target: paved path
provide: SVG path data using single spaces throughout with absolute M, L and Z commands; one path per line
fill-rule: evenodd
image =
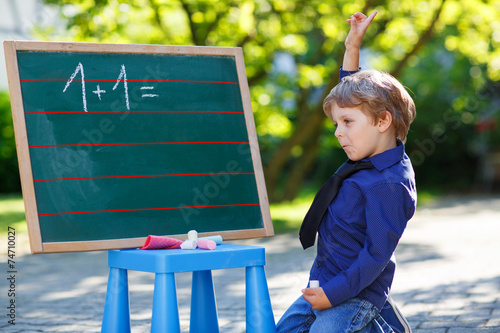
M 414 333 L 449 333 L 500 332 L 500 198 L 445 199 L 433 206 L 422 208 L 411 222 L 398 248 L 398 267 L 393 289 L 393 296 L 411 323 Z M 0 332 L 99 332 L 104 304 L 107 278 L 106 252 L 31 255 L 26 253 L 27 236 L 22 235 L 17 237 L 16 278 L 16 312 L 15 325 L 8 324 L 8 281 L 5 251 L 7 247 L 5 238 L 0 241 L 1 264 L 0 293 Z M 307 283 L 308 272 L 314 256 L 314 249 L 302 250 L 296 236 L 286 234 L 267 239 L 240 241 L 236 243 L 265 246 L 267 257 L 266 273 L 275 317 L 279 318 L 300 293 L 300 289 Z M 221 332 L 245 332 L 244 269 L 213 271 L 217 299 Z M 129 271 L 132 332 L 149 332 L 154 278 L 153 274 Z M 176 274 L 182 331 L 187 333 L 189 320 L 190 273 Z

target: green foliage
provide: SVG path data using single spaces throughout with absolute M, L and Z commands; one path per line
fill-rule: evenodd
M 12 119 L 9 96 L 4 92 L 0 92 L 0 192 L 20 192 L 20 181 L 18 167 L 14 134 Z
M 44 0 L 59 9 L 67 28 L 65 35 L 56 35 L 51 27 L 39 27 L 35 33 L 39 39 L 95 42 L 187 45 L 238 46 L 243 48 L 252 101 L 270 198 L 276 200 L 293 198 L 299 191 L 306 176 L 308 181 L 320 181 L 333 171 L 345 157 L 332 134 L 332 129 L 322 113 L 322 98 L 335 85 L 344 50 L 343 43 L 350 26 L 344 20 L 357 11 L 368 13 L 376 9 L 379 13 L 368 31 L 363 45 L 370 67 L 391 72 L 408 87 L 417 105 L 417 116 L 408 138 L 407 151 L 414 161 L 420 186 L 429 186 L 436 183 L 449 188 L 466 188 L 471 185 L 477 172 L 477 161 L 489 151 L 500 148 L 500 136 L 491 124 L 484 132 L 482 123 L 493 124 L 499 122 L 498 83 L 500 79 L 500 3 L 496 0 L 381 0 L 373 1 L 267 0 L 211 1 L 179 0 L 87 0 L 83 1 L 61 0 Z
M 474 65 L 473 60 L 454 50 L 438 49 L 454 31 L 450 31 L 431 42 L 421 51 L 419 61 L 407 68 L 401 79 L 410 89 L 417 104 L 417 118 L 412 127 L 408 137 L 407 152 L 413 162 L 417 175 L 421 180 L 420 184 L 428 188 L 435 188 L 437 184 L 444 190 L 469 190 L 479 179 L 478 161 L 488 153 L 500 148 L 500 142 L 493 125 L 483 130 L 477 126 L 483 121 L 490 121 L 494 124 L 500 120 L 500 108 L 495 99 L 495 84 L 486 77 L 488 64 Z

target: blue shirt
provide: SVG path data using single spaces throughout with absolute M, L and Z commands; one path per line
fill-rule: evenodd
M 370 160 L 376 168 L 358 171 L 344 181 L 336 197 L 325 214 L 318 230 L 317 255 L 310 272 L 310 279 L 319 281 L 333 307 L 353 297 L 365 299 L 381 309 L 386 302 L 392 282 L 396 266 L 393 254 L 408 222 L 415 212 L 417 196 L 413 169 L 410 161 L 405 152 L 403 143 L 399 141 L 396 147 L 362 161 Z

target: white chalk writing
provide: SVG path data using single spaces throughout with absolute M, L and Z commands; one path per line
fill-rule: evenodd
M 120 73 L 116 83 L 113 88 L 114 91 L 118 86 L 121 80 L 123 80 L 124 86 L 125 97 L 127 110 L 130 110 L 129 98 L 128 93 L 128 88 L 126 71 L 125 67 L 122 63 Z
M 63 94 L 67 91 L 73 81 L 74 81 L 79 73 L 81 77 L 81 84 L 82 98 L 83 110 L 88 113 L 87 103 L 86 88 L 86 84 L 84 72 L 84 67 L 80 61 L 75 69 L 75 70 L 67 81 L 63 90 Z M 127 110 L 130 110 L 130 106 L 127 75 L 125 65 L 122 64 L 118 77 L 112 88 L 113 92 L 118 88 L 121 82 L 123 82 L 123 89 L 125 100 Z M 101 88 L 101 84 L 105 83 L 97 84 L 95 90 L 91 91 L 98 97 L 99 101 L 103 101 L 103 94 L 107 93 L 106 89 Z M 158 94 L 144 93 L 141 97 L 158 97 Z M 139 89 L 149 91 L 155 88 L 152 86 L 144 86 Z M 94 79 L 90 81 L 100 81 Z M 106 79 L 101 81 L 107 81 Z
M 98 83 L 97 85 L 97 90 L 93 91 L 93 93 L 97 94 L 100 101 L 101 99 L 101 94 L 106 93 L 106 91 L 105 90 L 101 90 L 100 86 L 99 85 Z
M 67 82 L 63 90 L 63 94 L 65 92 L 73 81 L 76 76 L 80 71 L 81 74 L 82 90 L 83 108 L 86 113 L 87 111 L 87 103 L 86 98 L 85 87 L 84 72 L 83 65 L 79 62 L 74 73 L 70 76 L 70 78 Z
M 143 98 L 148 97 L 158 97 L 158 94 L 142 94 L 142 96 Z M 144 86 L 139 89 L 141 90 L 151 90 L 155 88 L 152 86 Z

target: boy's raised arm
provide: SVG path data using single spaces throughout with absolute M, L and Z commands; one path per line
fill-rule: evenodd
M 345 41 L 346 50 L 344 55 L 343 66 L 343 71 L 355 71 L 359 70 L 359 63 L 360 49 L 363 38 L 368 27 L 378 12 L 374 11 L 368 17 L 360 12 L 354 14 L 347 20 L 351 25 L 349 33 Z

